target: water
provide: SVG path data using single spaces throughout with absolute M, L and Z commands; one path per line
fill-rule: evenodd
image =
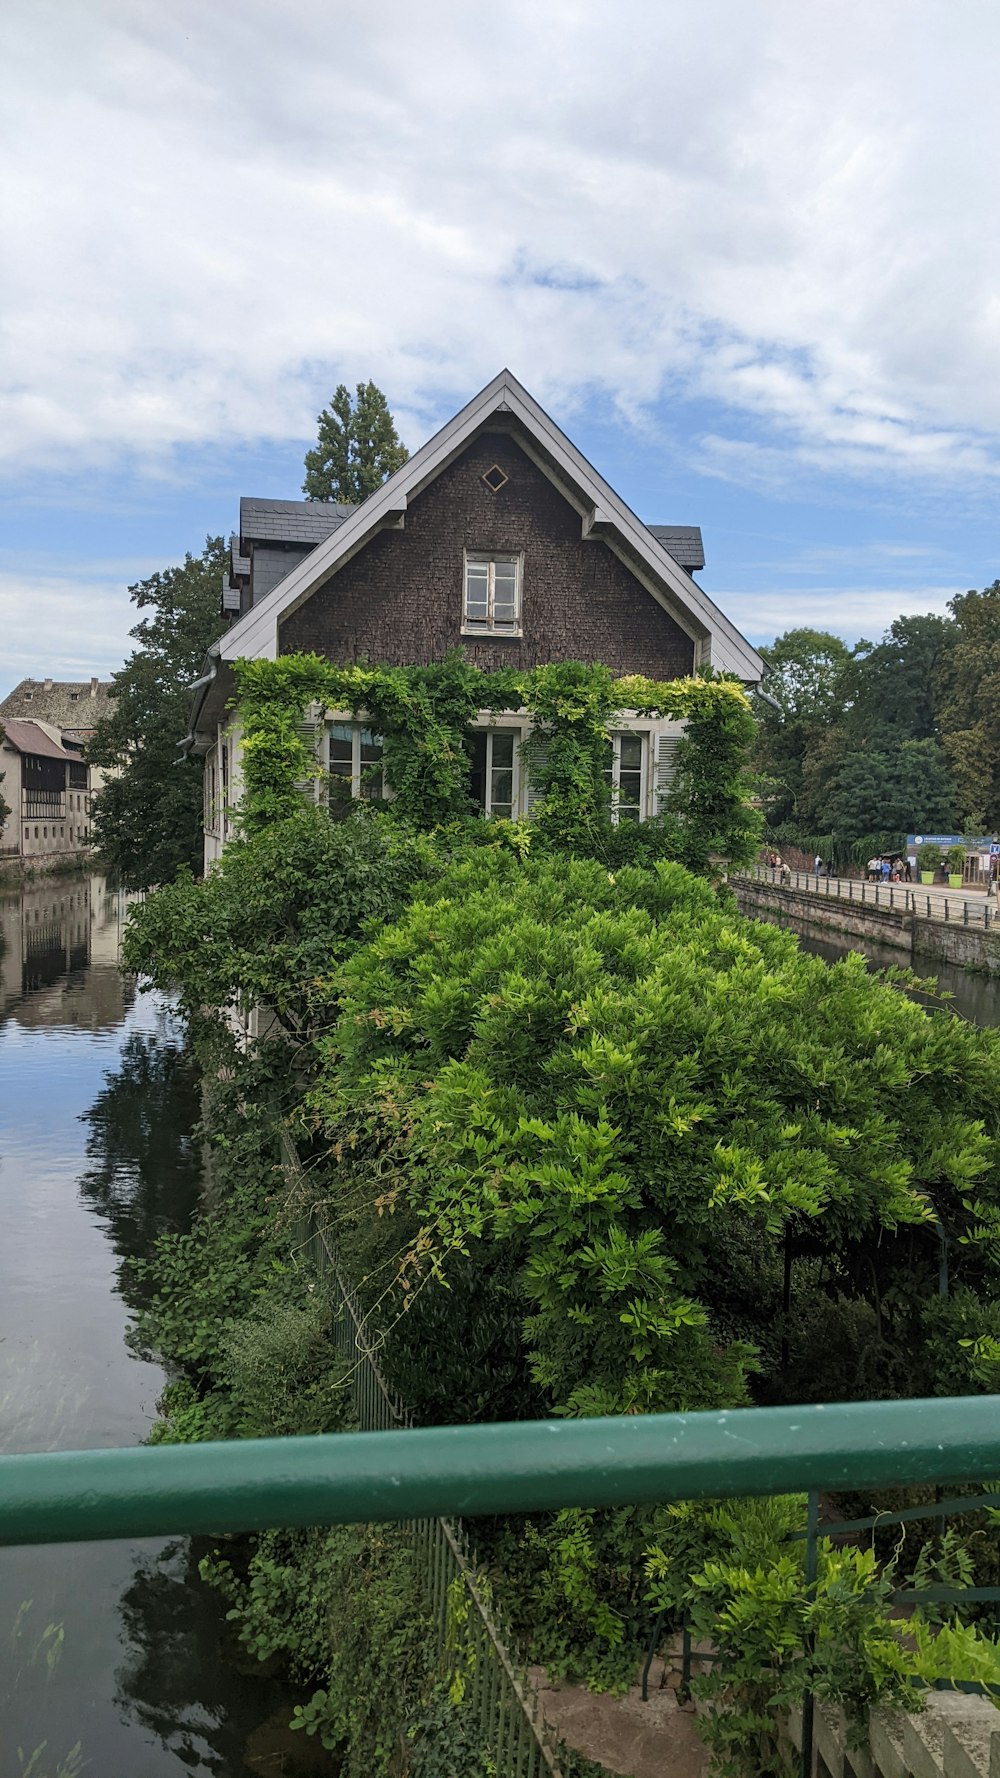
M 145 1438 L 164 1379 L 159 1367 L 134 1357 L 124 1342 L 130 1314 L 120 1289 L 123 1260 L 147 1251 L 159 1230 L 186 1226 L 199 1199 L 202 1156 L 190 1133 L 198 1111 L 196 1082 L 167 1003 L 135 992 L 117 971 L 121 908 L 99 879 L 42 879 L 0 902 L 0 1452 L 131 1445 Z M 282 1688 L 229 1646 L 218 1598 L 196 1579 L 197 1547 L 177 1539 L 0 1550 L 0 1778 L 175 1778 L 191 1773 L 226 1778 L 318 1772 L 313 1746 L 284 1732 L 291 1705 Z
M 1000 978 L 967 971 L 957 966 L 916 955 L 911 966 L 919 977 L 936 981 L 936 992 L 914 996 L 929 1007 L 945 1009 L 981 1026 L 1000 1026 Z M 817 937 L 816 930 L 794 920 L 783 919 L 775 923 L 795 933 L 802 949 L 833 963 L 855 950 L 865 956 L 872 969 L 905 968 L 910 963 L 904 951 L 868 939 L 863 940 L 828 931 Z

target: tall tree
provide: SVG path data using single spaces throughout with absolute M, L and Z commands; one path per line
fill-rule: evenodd
M 409 453 L 399 438 L 385 395 L 372 381 L 358 384 L 353 404 L 347 385 L 339 384 L 328 407 L 318 417 L 318 444 L 306 453 L 303 491 L 310 500 L 361 503 L 407 461 Z
M 844 690 L 850 709 L 850 728 L 858 742 L 882 730 L 891 730 L 894 739 L 927 740 L 939 735 L 939 690 L 941 673 L 958 636 L 958 627 L 952 619 L 938 613 L 895 618 L 879 644 L 859 643 L 844 676 Z
M 183 865 L 200 873 L 202 852 L 202 769 L 199 760 L 180 758 L 177 746 L 187 731 L 191 683 L 201 670 L 206 650 L 223 629 L 218 602 L 227 549 L 221 537 L 209 537 L 199 558 L 187 553 L 182 566 L 168 568 L 129 588 L 134 605 L 150 612 L 129 632 L 138 645 L 114 680 L 114 701 L 111 713 L 101 721 L 86 751 L 89 761 L 113 774 L 95 799 L 93 821 L 95 839 L 112 875 L 127 888 L 145 889 L 171 881 Z
M 830 633 L 802 627 L 784 633 L 771 646 L 760 649 L 768 670 L 763 689 L 767 697 L 758 700 L 757 713 L 760 723 L 756 761 L 762 777 L 762 799 L 769 820 L 775 824 L 799 817 L 805 764 L 829 726 L 839 718 L 844 706 L 843 681 L 852 653 L 842 639 Z
M 940 664 L 936 675 L 942 737 L 958 786 L 965 826 L 970 831 L 997 831 L 1000 827 L 1000 580 L 982 591 L 971 590 L 949 602 L 957 627 L 956 641 Z

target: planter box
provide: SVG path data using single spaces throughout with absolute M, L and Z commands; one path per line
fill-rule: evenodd
M 961 873 L 949 873 L 948 879 L 949 887 L 955 890 L 961 890 L 963 883 L 963 878 Z
M 920 871 L 920 877 L 921 883 L 926 886 L 932 885 L 934 881 L 935 871 Z

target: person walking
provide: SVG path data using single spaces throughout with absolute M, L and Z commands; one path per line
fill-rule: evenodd
M 814 860 L 814 869 L 817 880 L 821 874 L 823 867 L 823 862 L 821 856 L 817 853 Z

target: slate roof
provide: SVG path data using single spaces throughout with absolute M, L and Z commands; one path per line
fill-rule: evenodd
M 242 498 L 240 504 L 240 541 L 254 540 L 315 545 L 325 541 L 356 509 L 351 504 L 318 501 Z
M 704 548 L 700 526 L 674 526 L 650 524 L 646 527 L 677 563 L 689 570 L 699 570 L 705 567 Z
M 45 680 L 25 678 L 0 703 L 0 720 L 5 726 L 8 716 L 26 721 L 40 720 L 62 730 L 90 732 L 109 711 L 114 689 L 110 681 L 96 681 L 96 695 L 92 696 L 92 681 L 70 682 L 50 681 L 47 689 Z
M 251 566 L 250 557 L 240 554 L 240 540 L 234 533 L 230 538 L 231 552 L 229 574 L 233 581 L 241 577 L 249 577 L 251 573 Z
M 19 753 L 64 760 L 71 757 L 78 757 L 51 739 L 37 723 L 11 718 L 4 718 L 0 721 L 7 742 Z

